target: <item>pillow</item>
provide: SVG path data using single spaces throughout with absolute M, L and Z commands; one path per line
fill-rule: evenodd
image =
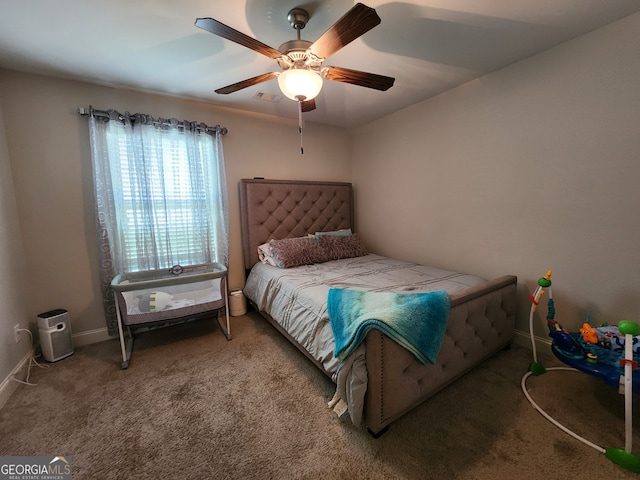
M 325 261 L 342 259 L 343 258 L 350 258 L 367 255 L 368 253 L 365 247 L 360 241 L 359 236 L 356 234 L 347 236 L 339 235 L 322 235 L 318 237 L 318 242 L 324 252 L 325 257 Z
M 278 240 L 271 240 L 269 243 L 272 255 L 276 265 L 281 268 L 288 268 L 297 266 L 323 262 L 326 261 L 323 249 L 313 236 L 299 237 Z
M 322 236 L 328 235 L 341 236 L 348 236 L 352 235 L 352 231 L 349 227 L 348 229 L 343 229 L 334 231 L 320 232 L 315 232 L 315 238 L 318 239 Z
M 259 259 L 262 263 L 274 266 L 278 266 L 273 256 L 273 251 L 272 253 L 271 247 L 269 243 L 265 243 L 257 247 L 258 255 Z

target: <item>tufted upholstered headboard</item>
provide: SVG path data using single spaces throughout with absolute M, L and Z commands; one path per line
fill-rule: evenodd
M 301 236 L 318 231 L 329 231 L 347 228 L 354 228 L 353 213 L 353 193 L 351 183 L 337 182 L 321 182 L 257 179 L 241 179 L 240 184 L 240 202 L 242 237 L 245 269 L 248 270 L 259 261 L 256 247 L 270 240 Z

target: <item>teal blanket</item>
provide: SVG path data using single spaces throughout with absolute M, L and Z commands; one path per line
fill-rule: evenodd
M 378 329 L 412 353 L 422 364 L 435 363 L 446 330 L 450 307 L 449 295 L 443 290 L 431 292 L 402 293 L 390 292 L 370 292 L 348 289 L 330 288 L 328 295 L 328 313 L 335 340 L 335 355 L 343 360 L 358 347 L 365 337 L 367 332 L 372 329 Z

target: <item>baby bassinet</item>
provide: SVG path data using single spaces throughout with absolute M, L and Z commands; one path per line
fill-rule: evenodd
M 123 273 L 116 276 L 111 283 L 117 302 L 117 312 L 118 328 L 123 359 L 122 368 L 127 369 L 132 352 L 135 330 L 156 328 L 162 326 L 171 325 L 210 315 L 215 311 L 220 326 L 227 339 L 231 339 L 227 298 L 227 268 L 218 262 L 185 267 L 177 265 L 169 269 L 165 269 Z M 128 340 L 125 345 L 124 326 L 128 331 Z M 222 322 L 221 314 L 224 307 L 225 323 Z

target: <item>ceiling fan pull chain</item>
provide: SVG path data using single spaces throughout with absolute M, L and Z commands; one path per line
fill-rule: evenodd
M 304 154 L 303 145 L 303 129 L 302 108 L 302 104 L 303 100 L 299 98 L 298 101 L 298 116 L 299 122 L 298 126 L 300 135 L 300 155 Z

